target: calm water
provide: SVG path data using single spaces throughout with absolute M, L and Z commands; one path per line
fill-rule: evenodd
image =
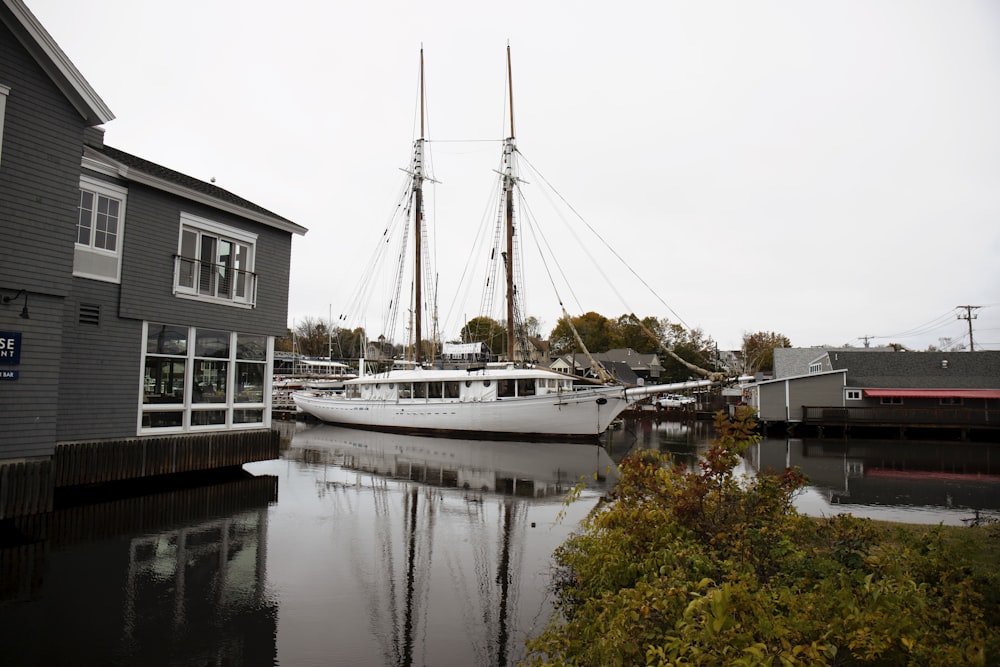
M 524 641 L 542 628 L 551 610 L 548 586 L 551 554 L 614 481 L 613 464 L 634 448 L 657 448 L 692 466 L 710 437 L 709 425 L 646 422 L 611 432 L 604 446 L 481 442 L 393 436 L 322 426 L 285 424 L 287 446 L 279 460 L 246 465 L 243 475 L 190 479 L 182 488 L 150 489 L 148 483 L 63 509 L 21 530 L 45 539 L 0 550 L 0 662 L 4 665 L 508 665 L 524 656 Z M 818 516 L 841 512 L 902 521 L 959 524 L 979 511 L 1000 512 L 1000 449 L 995 445 L 780 440 L 764 442 L 747 456 L 744 473 L 791 464 L 803 468 L 813 483 L 799 499 L 799 509 Z M 571 505 L 563 502 L 566 491 L 583 476 L 589 489 Z

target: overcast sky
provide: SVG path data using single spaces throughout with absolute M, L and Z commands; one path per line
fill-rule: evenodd
M 117 117 L 105 127 L 107 144 L 233 191 L 311 230 L 293 241 L 288 322 L 341 314 L 389 218 L 413 142 L 419 48 L 425 49 L 429 130 L 437 184 L 432 195 L 444 336 L 454 336 L 472 306 L 454 304 L 455 286 L 463 279 L 471 238 L 487 206 L 504 130 L 505 46 L 512 47 L 516 133 L 520 151 L 640 278 L 595 254 L 604 270 L 570 278 L 575 299 L 562 295 L 569 311 L 665 317 L 700 328 L 724 349 L 738 348 L 743 332 L 778 331 L 798 346 L 897 342 L 920 350 L 948 336 L 968 343 L 968 327 L 954 307 L 977 304 L 975 347 L 1000 350 L 1000 3 L 905 0 L 816 2 L 572 2 L 336 2 L 25 0 L 28 5 Z M 527 285 L 528 309 L 549 332 L 560 314 L 550 287 Z M 587 253 L 569 246 L 569 233 L 551 231 L 567 272 L 582 270 Z M 524 184 L 529 200 L 541 182 Z

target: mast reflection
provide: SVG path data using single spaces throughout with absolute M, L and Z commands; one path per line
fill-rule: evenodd
M 312 468 L 316 493 L 329 502 L 341 539 L 349 543 L 350 578 L 360 586 L 368 620 L 384 664 L 402 666 L 435 662 L 429 653 L 444 652 L 447 642 L 455 645 L 447 653 L 457 660 L 462 651 L 470 651 L 476 665 L 507 666 L 523 647 L 525 636 L 519 634 L 520 586 L 524 578 L 526 541 L 533 539 L 527 516 L 532 506 L 560 506 L 567 492 L 582 478 L 594 493 L 609 489 L 616 477 L 616 468 L 603 446 L 572 443 L 493 442 L 396 435 L 320 424 L 298 428 L 284 457 Z M 433 628 L 444 623 L 441 616 L 450 617 L 465 631 L 448 636 Z M 374 507 L 374 517 L 359 517 L 357 510 L 364 505 Z

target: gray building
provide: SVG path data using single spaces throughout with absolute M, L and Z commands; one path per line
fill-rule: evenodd
M 0 463 L 51 461 L 59 449 L 78 444 L 132 442 L 148 460 L 165 441 L 223 433 L 268 431 L 270 424 L 270 386 L 274 336 L 285 334 L 291 239 L 305 228 L 229 192 L 104 144 L 101 126 L 115 117 L 21 0 L 0 0 L 0 238 Z M 174 465 L 170 470 L 134 469 L 118 476 L 134 476 L 182 469 Z M 57 461 L 49 475 L 62 475 Z M 177 459 L 176 443 L 168 456 Z
M 1000 351 L 956 352 L 900 352 L 834 349 L 823 352 L 807 362 L 810 372 L 778 378 L 748 386 L 751 404 L 764 422 L 835 424 L 958 426 L 992 429 L 1000 426 Z M 808 354 L 798 356 L 803 360 L 814 354 L 811 349 Z

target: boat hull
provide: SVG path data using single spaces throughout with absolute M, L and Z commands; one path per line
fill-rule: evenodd
M 564 439 L 585 440 L 598 438 L 633 400 L 622 387 L 602 387 L 592 389 L 539 396 L 513 397 L 490 401 L 468 401 L 437 399 L 370 400 L 299 392 L 293 395 L 297 407 L 303 412 L 325 422 L 375 430 L 422 434 L 431 434 L 476 439 Z

